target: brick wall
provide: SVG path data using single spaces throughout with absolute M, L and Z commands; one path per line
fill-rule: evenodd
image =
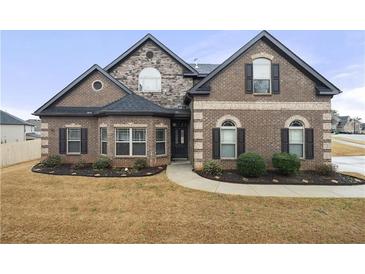
M 84 118 L 78 117 L 77 119 L 73 118 L 57 117 L 52 118 L 42 117 L 42 158 L 52 155 L 58 155 L 59 151 L 59 128 L 68 127 L 75 127 L 88 128 L 88 154 L 74 155 L 61 155 L 65 163 L 76 163 L 81 159 L 88 163 L 94 162 L 100 155 L 100 133 L 99 128 L 106 125 L 108 129 L 108 155 L 113 161 L 113 165 L 118 166 L 133 166 L 136 157 L 115 157 L 115 125 L 122 127 L 137 127 L 146 128 L 147 134 L 147 157 L 141 157 L 146 159 L 150 166 L 156 166 L 170 163 L 170 122 L 168 118 L 146 117 L 112 117 L 92 118 Z M 155 151 L 155 129 L 159 127 L 166 128 L 167 156 L 156 156 Z
M 236 60 L 222 72 L 211 81 L 211 91 L 209 96 L 202 100 L 216 100 L 239 101 L 283 101 L 302 102 L 304 101 L 329 102 L 331 97 L 325 96 L 316 96 L 314 89 L 315 85 L 313 81 L 295 67 L 263 41 L 260 41 L 249 49 L 246 53 Z M 261 95 L 245 94 L 245 63 L 252 63 L 253 59 L 260 56 L 260 55 L 272 57 L 272 63 L 279 64 L 280 66 L 280 94 L 270 95 Z
M 142 96 L 164 107 L 172 108 L 185 107 L 183 104 L 183 98 L 187 90 L 191 88 L 193 84 L 192 78 L 183 77 L 184 68 L 172 58 L 152 42 L 148 41 L 126 59 L 115 66 L 110 72 L 111 75 L 122 82 L 133 91 Z M 148 67 L 152 67 L 158 70 L 161 74 L 161 92 L 138 92 L 138 77 L 143 68 L 147 68 Z M 146 58 L 146 53 L 151 50 L 153 53 L 153 59 Z
M 314 160 L 302 160 L 302 169 L 314 169 L 315 165 L 330 162 L 331 143 L 330 130 L 331 126 L 330 103 L 330 96 L 317 96 L 315 92 L 315 83 L 262 40 L 260 41 L 213 79 L 210 84 L 211 91 L 209 96 L 194 96 L 192 104 L 194 109 L 193 116 L 194 121 L 193 130 L 194 146 L 193 150 L 194 160 L 194 167 L 198 169 L 202 167 L 203 162 L 212 159 L 212 128 L 217 127 L 217 122 L 225 119 L 221 117 L 228 117 L 246 129 L 246 151 L 253 151 L 263 155 L 270 168 L 272 153 L 281 151 L 280 129 L 285 127 L 285 123 L 290 117 L 299 116 L 306 120 L 314 130 Z M 273 63 L 280 63 L 280 94 L 270 95 L 245 94 L 245 63 L 252 63 L 253 58 L 264 57 L 271 59 Z M 227 169 L 235 168 L 236 160 L 218 160 Z
M 125 92 L 122 90 L 111 81 L 99 72 L 95 71 L 86 78 L 69 92 L 54 105 L 58 106 L 91 107 L 103 106 L 107 104 L 115 101 L 125 96 Z M 92 83 L 97 80 L 101 80 L 103 84 L 103 89 L 98 91 L 93 90 Z
M 314 129 L 314 160 L 301 160 L 302 169 L 314 169 L 315 165 L 330 161 L 326 153 L 330 153 L 331 140 L 330 139 L 330 128 L 324 130 L 325 124 L 330 124 L 330 120 L 324 120 L 323 118 L 327 119 L 323 114 L 328 112 L 323 110 L 313 111 L 271 111 L 239 110 L 232 110 L 228 112 L 225 110 L 204 110 L 200 111 L 202 119 L 195 119 L 195 124 L 202 121 L 202 129 L 195 128 L 194 152 L 195 158 L 195 167 L 200 169 L 203 162 L 212 159 L 212 128 L 217 127 L 217 123 L 223 121 L 222 117 L 227 117 L 246 130 L 246 136 L 245 140 L 246 148 L 246 152 L 256 152 L 263 156 L 270 168 L 271 165 L 271 158 L 274 152 L 281 152 L 281 140 L 280 129 L 285 127 L 286 121 L 294 116 L 301 118 L 309 124 L 309 127 Z M 236 160 L 218 160 L 226 169 L 234 169 L 236 166 Z

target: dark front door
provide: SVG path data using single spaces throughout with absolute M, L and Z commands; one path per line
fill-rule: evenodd
M 187 121 L 173 121 L 172 124 L 171 139 L 172 147 L 171 145 L 172 151 L 172 158 L 188 158 L 188 132 Z

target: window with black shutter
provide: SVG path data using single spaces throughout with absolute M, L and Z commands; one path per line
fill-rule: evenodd
M 272 93 L 275 94 L 279 94 L 280 92 L 280 73 L 279 64 L 272 64 Z

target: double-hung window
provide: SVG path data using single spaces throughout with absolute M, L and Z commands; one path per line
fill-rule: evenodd
M 146 129 L 130 128 L 117 128 L 115 131 L 115 139 L 116 147 L 115 152 L 116 156 L 146 156 Z
M 105 155 L 107 155 L 107 128 L 105 127 L 101 127 L 100 130 L 100 154 Z
M 295 120 L 290 124 L 289 129 L 289 153 L 294 154 L 296 154 L 299 158 L 303 158 L 304 156 L 304 127 L 302 122 L 301 121 Z
M 267 94 L 271 93 L 271 61 L 267 59 L 263 58 L 260 58 L 253 60 L 253 91 L 254 93 L 263 94 Z
M 165 155 L 166 153 L 166 129 L 164 128 L 157 128 L 156 131 L 156 155 Z
M 81 129 L 79 128 L 68 128 L 67 131 L 67 154 L 81 154 Z
M 221 153 L 220 157 L 223 159 L 235 159 L 236 157 L 237 135 L 237 131 L 236 127 L 234 123 L 230 121 L 225 121 L 222 125 L 220 129 L 220 142 L 221 140 L 220 149 Z

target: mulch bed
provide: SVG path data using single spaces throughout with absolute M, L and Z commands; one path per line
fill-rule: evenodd
M 131 168 L 126 169 L 124 168 L 113 168 L 102 170 L 93 169 L 91 164 L 79 169 L 75 169 L 75 166 L 71 164 L 63 164 L 59 166 L 55 167 L 46 167 L 39 163 L 33 167 L 32 171 L 36 173 L 40 173 L 52 175 L 67 175 L 76 176 L 99 177 L 138 177 L 151 176 L 159 173 L 166 169 L 166 165 L 155 167 L 148 167 L 144 169 L 138 171 Z
M 235 170 L 225 170 L 221 176 L 215 176 L 207 174 L 201 171 L 194 171 L 199 175 L 208 179 L 225 182 L 243 184 L 268 184 L 273 185 L 277 184 L 294 185 L 360 185 L 365 184 L 365 180 L 346 175 L 339 173 L 335 173 L 330 176 L 323 176 L 316 173 L 312 171 L 303 171 L 298 173 L 297 175 L 285 176 L 279 174 L 274 171 L 269 171 L 264 175 L 258 178 L 247 178 L 242 176 Z

